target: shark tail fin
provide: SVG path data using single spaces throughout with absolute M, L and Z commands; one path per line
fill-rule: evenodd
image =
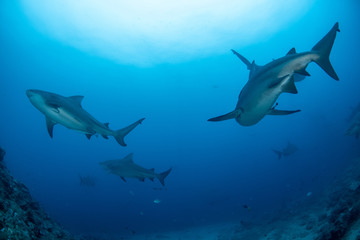
M 208 121 L 216 122 L 217 121 L 222 121 L 231 119 L 236 118 L 240 115 L 242 111 L 241 108 L 239 109 L 237 109 L 229 113 L 216 117 L 208 119 Z
M 157 177 L 162 185 L 164 186 L 165 185 L 164 181 L 165 179 L 169 174 L 172 170 L 172 168 L 171 168 L 166 171 L 159 174 L 157 174 Z
M 312 51 L 316 52 L 319 54 L 319 58 L 315 60 L 314 61 L 331 77 L 336 80 L 340 80 L 339 79 L 337 75 L 330 62 L 329 57 L 334 41 L 336 37 L 337 32 L 340 32 L 338 21 L 329 32 L 312 48 Z
M 125 142 L 124 141 L 124 137 L 130 132 L 138 125 L 142 123 L 142 121 L 146 118 L 142 118 L 134 123 L 122 129 L 115 131 L 114 137 L 118 143 L 122 146 L 127 146 Z
M 274 150 L 273 148 L 273 152 L 278 155 L 278 159 L 281 159 L 282 156 L 282 152 L 277 150 Z

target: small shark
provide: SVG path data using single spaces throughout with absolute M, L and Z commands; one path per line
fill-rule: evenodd
M 80 185 L 91 187 L 94 187 L 96 184 L 96 178 L 90 175 L 84 176 L 79 175 L 80 183 Z
M 294 153 L 298 150 L 297 146 L 289 142 L 288 142 L 287 146 L 281 151 L 275 150 L 273 148 L 273 152 L 277 154 L 279 159 L 281 159 L 282 156 L 288 156 Z
M 155 173 L 153 168 L 151 169 L 146 169 L 138 165 L 133 162 L 133 153 L 128 154 L 125 158 L 116 160 L 107 160 L 109 161 L 100 162 L 100 165 L 106 170 L 110 173 L 120 176 L 121 179 L 126 182 L 126 178 L 136 178 L 144 182 L 145 178 L 149 178 L 153 182 L 154 178 L 158 178 L 160 182 L 163 186 L 165 185 L 164 180 L 168 175 L 171 172 L 172 168 L 171 168 L 164 172 L 159 174 Z
M 263 66 L 256 65 L 254 61 L 251 63 L 244 57 L 232 49 L 232 51 L 247 67 L 250 71 L 249 76 L 249 80 L 243 88 L 239 95 L 237 104 L 235 110 L 224 115 L 209 119 L 208 121 L 221 121 L 235 118 L 240 125 L 249 126 L 256 124 L 266 115 L 286 115 L 298 112 L 301 110 L 293 110 L 291 111 L 275 109 L 274 105 L 280 94 L 285 92 L 289 93 L 296 94 L 297 90 L 295 86 L 295 78 L 300 81 L 299 75 L 306 76 L 310 76 L 306 69 L 309 63 L 314 62 L 318 64 L 329 76 L 338 81 L 339 79 L 330 62 L 329 57 L 337 32 L 341 31 L 337 22 L 328 33 L 308 52 L 296 53 L 295 48 L 291 49 L 286 56 L 277 59 Z
M 124 128 L 119 130 L 111 130 L 109 127 L 109 123 L 102 123 L 97 120 L 82 108 L 81 103 L 84 97 L 82 96 L 76 96 L 66 97 L 53 93 L 40 90 L 27 90 L 26 93 L 31 103 L 41 112 L 45 115 L 47 128 L 49 134 L 52 139 L 53 135 L 53 128 L 55 124 L 60 124 L 70 129 L 84 133 L 89 140 L 93 134 L 100 134 L 107 140 L 109 136 L 113 136 L 121 146 L 127 146 L 123 138 L 146 118 L 143 118 Z
M 360 135 L 360 102 L 357 107 L 354 110 L 351 115 L 349 119 L 350 121 L 350 125 L 348 129 L 346 130 L 345 134 L 351 136 L 353 135 L 358 139 Z

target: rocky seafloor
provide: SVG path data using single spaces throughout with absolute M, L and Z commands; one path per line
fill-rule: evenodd
M 242 222 L 220 223 L 216 225 L 199 227 L 176 232 L 164 232 L 144 235 L 138 234 L 131 236 L 100 236 L 101 239 L 169 239 L 184 240 L 188 239 L 221 240 L 288 240 L 292 239 L 307 240 L 360 240 L 360 158 L 357 158 L 340 176 L 324 190 L 323 194 L 312 201 L 284 209 L 283 212 L 277 213 L 261 223 L 246 223 Z M 53 220 L 42 210 L 37 202 L 33 200 L 26 186 L 12 177 L 4 164 L 5 151 L 0 148 L 0 240 L 56 239 L 75 240 L 82 240 L 86 237 L 74 236 Z
M 360 158 L 356 158 L 348 168 L 342 172 L 320 195 L 320 192 L 316 198 L 312 196 L 312 201 L 307 201 L 299 202 L 295 205 L 290 205 L 280 212 L 276 212 L 267 216 L 261 222 L 246 222 L 242 221 L 216 224 L 210 226 L 206 226 L 175 232 L 166 232 L 134 236 L 128 238 L 134 240 L 146 239 L 149 240 L 164 239 L 189 240 L 195 239 L 212 240 L 360 240 Z
M 54 240 L 58 239 L 73 240 L 79 240 L 79 238 L 75 237 L 65 230 L 57 223 L 53 220 L 42 210 L 37 202 L 33 200 L 26 186 L 12 177 L 6 167 L 3 160 L 6 152 L 0 147 L 0 240 L 26 240 L 35 239 Z

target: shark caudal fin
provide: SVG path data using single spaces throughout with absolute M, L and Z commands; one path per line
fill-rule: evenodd
M 163 186 L 165 185 L 164 181 L 165 179 L 169 174 L 172 170 L 172 168 L 171 168 L 166 171 L 162 173 L 158 174 L 157 175 L 156 177 L 158 178 L 160 182 Z
M 240 107 L 239 109 L 237 109 L 231 112 L 224 115 L 223 115 L 216 117 L 208 119 L 208 121 L 216 122 L 217 121 L 222 121 L 231 119 L 236 118 L 240 115 L 242 111 Z
M 142 121 L 146 118 L 142 118 L 134 123 L 122 129 L 115 131 L 114 137 L 118 143 L 122 146 L 127 146 L 125 142 L 124 141 L 124 137 L 130 132 L 138 125 L 142 123 Z
M 334 41 L 336 37 L 337 32 L 340 32 L 338 21 L 329 32 L 315 45 L 312 49 L 313 52 L 317 52 L 319 54 L 319 58 L 315 60 L 314 61 L 331 77 L 336 80 L 340 80 L 339 79 L 337 75 L 330 62 L 329 57 Z
M 277 150 L 274 150 L 273 148 L 273 152 L 278 155 L 278 159 L 281 159 L 282 156 L 282 152 Z

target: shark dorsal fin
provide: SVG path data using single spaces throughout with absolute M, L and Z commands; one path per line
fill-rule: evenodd
M 104 123 L 104 124 L 108 129 L 109 127 L 109 123 Z
M 287 54 L 285 55 L 291 55 L 296 54 L 296 52 L 295 48 L 291 48 Z
M 250 66 L 249 80 L 250 78 L 251 80 L 252 76 L 254 76 L 255 73 L 258 72 L 258 71 L 260 67 L 260 66 L 255 63 L 255 61 L 254 59 Z
M 124 163 L 125 162 L 129 162 L 133 163 L 133 153 L 128 154 L 125 158 L 123 158 Z
M 81 107 L 81 103 L 84 97 L 85 96 L 70 96 L 69 98 L 75 102 Z

